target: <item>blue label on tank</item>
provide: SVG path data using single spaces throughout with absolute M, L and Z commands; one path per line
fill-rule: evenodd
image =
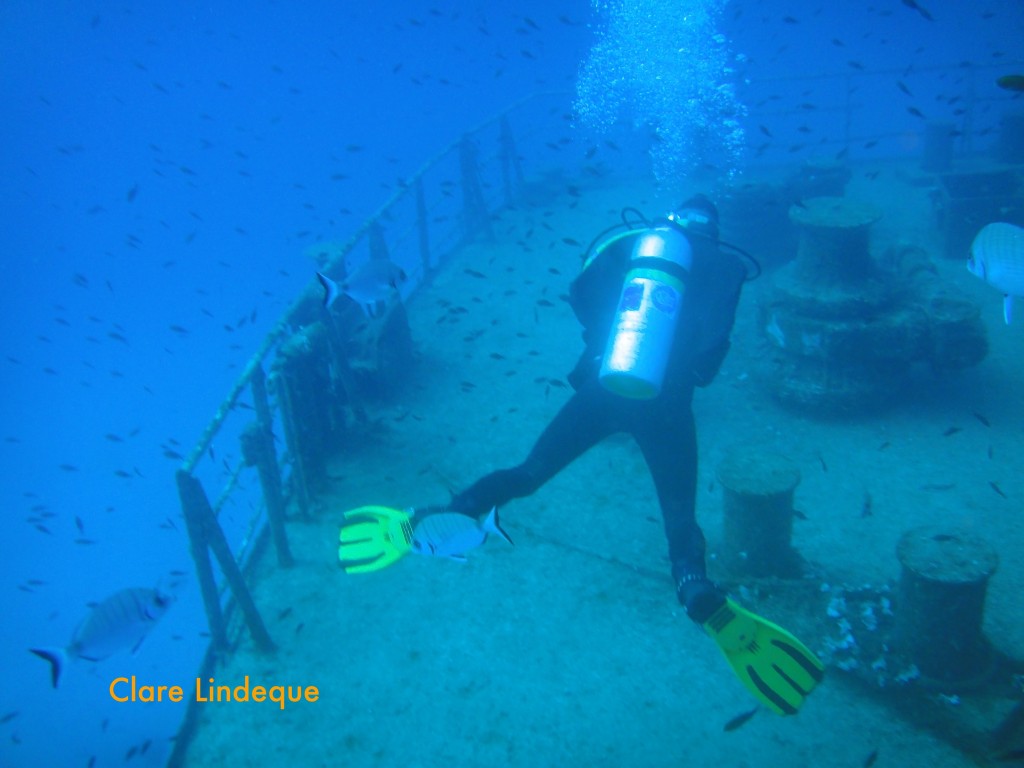
M 654 306 L 658 309 L 668 314 L 674 313 L 679 305 L 679 293 L 671 287 L 664 285 L 657 285 L 653 290 L 651 299 Z
M 626 286 L 623 291 L 619 307 L 620 311 L 635 311 L 640 307 L 644 291 L 644 285 L 635 283 Z

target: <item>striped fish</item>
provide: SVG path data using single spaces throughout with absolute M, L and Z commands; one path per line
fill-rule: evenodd
M 70 644 L 64 648 L 55 649 L 51 648 L 31 649 L 32 653 L 48 661 L 51 665 L 51 676 L 53 687 L 57 688 L 63 667 L 70 661 L 77 659 L 100 661 L 125 648 L 130 648 L 134 654 L 150 631 L 170 607 L 171 597 L 156 590 L 144 588 L 129 588 L 118 591 L 93 607 L 74 633 Z
M 452 512 L 441 512 L 428 515 L 416 524 L 413 531 L 412 551 L 423 555 L 453 559 L 462 562 L 466 560 L 465 553 L 481 545 L 491 533 L 498 535 L 510 544 L 514 543 L 502 529 L 498 521 L 497 510 L 494 506 L 482 521 L 468 515 Z
M 387 301 L 407 277 L 406 273 L 397 265 L 386 259 L 372 259 L 361 267 L 348 279 L 341 283 L 333 280 L 322 273 L 317 272 L 317 277 L 324 290 L 324 307 L 329 308 L 342 295 L 346 295 L 359 304 L 366 316 L 373 317 L 377 303 Z
M 1007 324 L 1011 322 L 1013 297 L 1024 297 L 1024 228 L 1009 223 L 997 222 L 985 226 L 974 239 L 971 246 L 967 267 L 969 271 L 1004 294 L 1004 319 Z

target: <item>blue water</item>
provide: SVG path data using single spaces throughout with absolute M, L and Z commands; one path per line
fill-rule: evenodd
M 17 1 L 0 5 L 0 174 L 4 387 L 0 494 L 5 512 L 0 547 L 4 626 L 0 640 L 5 682 L 0 698 L 0 743 L 1 765 L 118 765 L 132 747 L 152 743 L 133 763 L 158 765 L 166 758 L 182 707 L 119 707 L 102 694 L 110 677 L 135 673 L 161 682 L 190 680 L 205 645 L 203 615 L 191 580 L 176 588 L 177 603 L 133 658 L 125 652 L 100 665 L 75 664 L 57 692 L 49 687 L 47 667 L 26 648 L 65 644 L 91 603 L 125 587 L 169 586 L 171 571 L 191 571 L 168 452 L 187 453 L 259 341 L 314 270 L 303 250 L 321 239 L 344 239 L 429 156 L 470 126 L 534 90 L 565 90 L 565 113 L 580 112 L 570 124 L 554 115 L 552 133 L 569 134 L 580 157 L 607 129 L 630 134 L 649 150 L 647 167 L 632 168 L 662 185 L 710 162 L 716 175 L 739 175 L 750 162 L 793 162 L 818 150 L 834 155 L 845 136 L 886 135 L 869 149 L 859 140 L 849 155 L 911 156 L 921 148 L 922 118 L 958 120 L 952 95 L 971 91 L 981 104 L 972 127 L 978 147 L 990 141 L 1007 96 L 992 84 L 1010 60 L 1022 58 L 1024 9 L 1014 0 L 967 7 L 952 0 L 924 2 L 932 21 L 905 4 L 731 3 L 519 3 L 514 11 L 496 3 L 88 3 Z M 863 124 L 844 126 L 845 74 L 855 74 Z M 592 99 L 594 72 L 628 77 L 604 103 Z M 695 90 L 699 103 L 680 120 L 677 84 L 712 77 Z M 251 498 L 226 511 L 229 525 L 247 520 Z M 683 37 L 675 56 L 664 55 L 677 30 L 708 31 Z M 226 441 L 211 464 L 238 458 L 236 445 Z M 819 72 L 838 75 L 818 82 L 786 79 Z

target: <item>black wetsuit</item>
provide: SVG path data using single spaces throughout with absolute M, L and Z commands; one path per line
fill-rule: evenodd
M 568 379 L 576 391 L 541 434 L 525 461 L 514 467 L 491 472 L 454 497 L 448 508 L 477 516 L 514 498 L 530 495 L 581 454 L 612 433 L 629 432 L 638 443 L 653 478 L 661 508 L 672 567 L 681 600 L 686 605 L 683 583 L 705 580 L 705 539 L 695 519 L 697 448 L 691 401 L 695 386 L 707 386 L 715 376 L 726 353 L 745 272 L 743 263 L 732 253 L 720 251 L 714 242 L 700 237 L 690 237 L 693 255 L 678 325 L 661 393 L 650 400 L 629 399 L 606 390 L 596 377 L 636 238 L 648 230 L 640 230 L 616 240 L 599 253 L 571 285 L 570 303 L 584 327 L 585 351 Z

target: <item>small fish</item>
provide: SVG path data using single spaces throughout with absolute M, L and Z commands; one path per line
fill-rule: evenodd
M 1015 74 L 1000 76 L 996 81 L 997 86 L 1003 89 L 1018 92 L 1024 91 L 1024 75 Z
M 1012 300 L 1014 296 L 1024 296 L 1024 228 L 1004 222 L 997 222 L 986 225 L 977 235 L 971 245 L 967 266 L 967 270 L 1004 294 L 1004 322 L 1010 324 L 1012 317 Z
M 916 11 L 926 20 L 933 21 L 933 17 L 928 10 L 924 8 L 915 1 L 917 0 L 902 0 L 903 5 Z
M 498 519 L 496 507 L 493 507 L 482 522 L 473 516 L 452 512 L 443 512 L 427 515 L 415 525 L 413 532 L 412 550 L 417 553 L 430 556 L 447 558 L 462 562 L 466 560 L 465 553 L 481 545 L 491 533 L 501 536 L 508 544 L 514 544 L 509 536 L 501 529 Z
M 863 768 L 870 768 L 874 765 L 877 760 L 879 751 L 875 748 L 866 758 L 863 763 Z
M 759 710 L 761 706 L 755 706 L 755 707 L 736 716 L 729 720 L 723 727 L 723 731 L 728 732 L 733 731 L 738 729 L 748 722 Z
M 800 520 L 807 521 L 808 519 L 807 515 L 802 511 L 793 507 L 792 512 L 795 517 Z
M 828 467 L 823 456 L 820 451 L 816 451 L 816 456 L 821 466 L 823 472 L 828 473 Z
M 941 435 L 945 437 L 951 436 L 957 433 L 962 431 L 962 428 L 957 426 L 949 426 Z
M 125 648 L 130 648 L 134 654 L 148 633 L 162 617 L 171 605 L 171 597 L 156 590 L 144 588 L 129 588 L 118 591 L 93 607 L 83 622 L 79 625 L 67 647 L 30 649 L 32 653 L 51 663 L 51 678 L 54 689 L 58 686 L 61 673 L 68 661 L 83 659 L 90 661 L 100 661 Z
M 955 487 L 955 483 L 928 483 L 920 486 L 920 490 L 927 491 L 945 491 L 953 489 Z
M 351 277 L 340 284 L 320 272 L 315 273 L 325 291 L 324 305 L 327 309 L 342 295 L 346 295 L 360 305 L 365 315 L 369 317 L 374 316 L 374 308 L 378 302 L 386 301 L 407 277 L 406 272 L 388 259 L 371 259 L 356 271 Z
M 991 427 L 990 421 L 983 415 L 975 411 L 971 411 L 972 415 L 982 424 L 987 427 Z
M 873 500 L 871 494 L 865 490 L 860 517 L 863 518 L 870 517 L 873 513 Z
M 989 485 L 996 494 L 1005 499 L 1008 499 L 1007 495 L 1006 495 L 995 481 L 989 481 Z

